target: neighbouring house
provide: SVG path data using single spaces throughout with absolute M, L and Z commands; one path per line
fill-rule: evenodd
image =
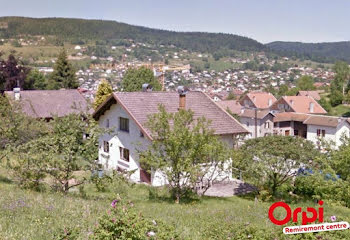
M 17 101 L 20 105 L 22 111 L 27 115 L 31 117 L 49 120 L 56 116 L 61 117 L 74 113 L 92 113 L 89 104 L 79 91 L 75 89 L 67 90 L 20 90 L 20 88 L 16 88 L 12 91 L 5 91 L 5 95 L 11 100 Z
M 217 104 L 225 110 L 229 110 L 229 112 L 234 114 L 239 115 L 241 113 L 242 107 L 240 103 L 236 100 L 225 100 L 221 101 L 218 101 Z
M 325 114 L 327 113 L 322 107 L 313 97 L 307 96 L 283 96 L 272 105 L 270 109 L 275 112 L 293 112 L 300 113 L 319 114 Z
M 321 98 L 319 94 L 319 91 L 299 91 L 297 94 L 297 96 L 309 96 L 313 98 L 317 101 L 319 101 Z
M 271 110 L 266 109 L 262 110 L 258 109 L 242 109 L 242 110 L 239 116 L 241 124 L 248 129 L 248 130 L 250 134 L 246 136 L 247 139 L 267 136 L 273 134 L 274 127 L 273 122 L 274 114 L 269 111 Z
M 166 111 L 173 113 L 179 111 L 180 108 L 187 109 L 191 109 L 194 113 L 195 118 L 204 117 L 211 121 L 211 128 L 221 139 L 232 147 L 235 145 L 237 136 L 248 134 L 248 132 L 238 121 L 217 105 L 209 96 L 202 92 L 196 91 L 191 91 L 186 94 L 180 94 L 176 92 L 160 92 L 144 91 L 142 92 L 115 92 L 96 110 L 93 116 L 98 121 L 100 126 L 113 129 L 111 133 L 106 134 L 101 137 L 99 141 L 99 162 L 105 169 L 133 171 L 130 180 L 137 182 L 145 182 L 157 186 L 166 184 L 166 180 L 154 171 L 150 175 L 142 169 L 139 162 L 139 153 L 147 149 L 151 143 L 152 137 L 150 130 L 146 126 L 149 115 L 157 113 L 159 104 L 164 105 Z M 226 177 L 232 178 L 232 175 Z
M 276 103 L 276 99 L 271 93 L 263 92 L 252 92 L 247 94 L 240 100 L 240 104 L 244 107 L 249 108 L 253 108 L 266 109 L 272 106 L 275 101 Z
M 342 143 L 342 137 L 350 137 L 350 123 L 348 118 L 347 118 L 319 115 L 308 114 L 289 112 L 284 112 L 282 113 L 275 113 L 274 122 L 274 134 L 289 136 L 296 136 L 304 138 L 311 141 L 316 145 L 319 146 L 322 139 L 330 143 L 334 148 L 338 148 Z

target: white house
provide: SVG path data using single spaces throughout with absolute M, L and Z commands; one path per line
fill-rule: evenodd
M 112 133 L 106 134 L 99 139 L 99 162 L 103 165 L 105 169 L 135 171 L 131 176 L 131 180 L 138 182 L 146 182 L 156 186 L 161 185 L 166 183 L 166 179 L 162 178 L 157 172 L 150 175 L 141 168 L 139 161 L 139 153 L 147 149 L 152 140 L 151 132 L 145 126 L 148 120 L 148 116 L 158 112 L 158 105 L 163 104 L 167 112 L 176 112 L 181 108 L 193 110 L 195 118 L 204 116 L 211 121 L 210 127 L 214 130 L 215 134 L 220 136 L 223 141 L 233 147 L 235 143 L 235 138 L 239 135 L 248 133 L 246 129 L 235 119 L 222 109 L 203 92 L 191 91 L 186 94 L 179 95 L 177 92 L 153 92 L 146 91 L 142 92 L 115 92 L 96 110 L 92 117 L 99 121 L 99 126 L 114 129 Z
M 321 144 L 320 143 L 321 138 L 322 139 L 331 144 L 334 148 L 338 148 L 343 142 L 344 137 L 350 138 L 350 126 L 349 119 L 337 117 L 323 116 L 311 116 L 303 122 L 307 125 L 307 139 L 313 142 L 317 145 Z
M 282 113 L 274 113 L 275 117 L 273 118 L 274 124 L 274 134 L 296 136 L 302 137 L 313 142 L 315 145 L 319 146 L 322 140 L 323 141 L 330 143 L 332 147 L 337 148 L 342 144 L 343 137 L 350 137 L 350 123 L 348 118 L 329 116 L 309 114 L 298 113 L 290 112 L 286 112 Z

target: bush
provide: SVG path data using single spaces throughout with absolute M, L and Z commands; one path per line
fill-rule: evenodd
M 342 180 L 333 175 L 329 174 L 314 173 L 313 175 L 299 176 L 296 179 L 294 184 L 295 190 L 294 188 L 294 193 L 302 196 L 309 199 L 318 200 L 323 199 L 321 200 L 326 200 L 335 202 L 346 207 L 350 207 L 350 186 L 349 182 Z
M 132 202 L 127 202 L 118 198 L 111 203 L 111 209 L 103 216 L 99 220 L 97 225 L 94 230 L 92 235 L 90 235 L 90 239 L 100 240 L 117 239 L 131 239 L 135 240 L 152 239 L 179 239 L 179 237 L 172 226 L 165 225 L 161 222 L 144 217 L 142 214 L 136 211 Z

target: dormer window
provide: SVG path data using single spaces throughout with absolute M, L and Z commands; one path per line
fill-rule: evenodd
M 120 122 L 119 126 L 119 130 L 127 132 L 129 132 L 129 119 L 121 117 L 120 116 L 120 121 L 118 122 Z

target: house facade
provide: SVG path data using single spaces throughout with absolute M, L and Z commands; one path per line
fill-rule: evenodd
M 273 134 L 274 125 L 273 120 L 274 116 L 269 110 L 249 109 L 243 109 L 240 115 L 240 121 L 243 126 L 247 129 L 248 129 L 249 133 L 246 137 L 246 139 L 268 136 Z
M 93 117 L 98 121 L 100 126 L 112 130 L 99 138 L 99 162 L 105 169 L 112 170 L 124 170 L 132 173 L 130 179 L 135 182 L 145 182 L 155 186 L 165 185 L 168 181 L 157 171 L 153 171 L 151 175 L 145 171 L 140 164 L 139 159 L 139 155 L 149 147 L 152 141 L 152 136 L 150 131 L 146 127 L 149 115 L 157 113 L 159 104 L 163 105 L 167 112 L 177 112 L 180 108 L 191 109 L 194 113 L 194 118 L 203 117 L 211 121 L 210 127 L 216 135 L 220 136 L 221 140 L 233 148 L 235 144 L 237 136 L 248 134 L 248 132 L 239 122 L 227 113 L 205 94 L 201 92 L 194 91 L 182 96 L 175 92 L 132 92 L 114 93 L 94 112 Z M 231 175 L 225 176 L 231 178 Z

